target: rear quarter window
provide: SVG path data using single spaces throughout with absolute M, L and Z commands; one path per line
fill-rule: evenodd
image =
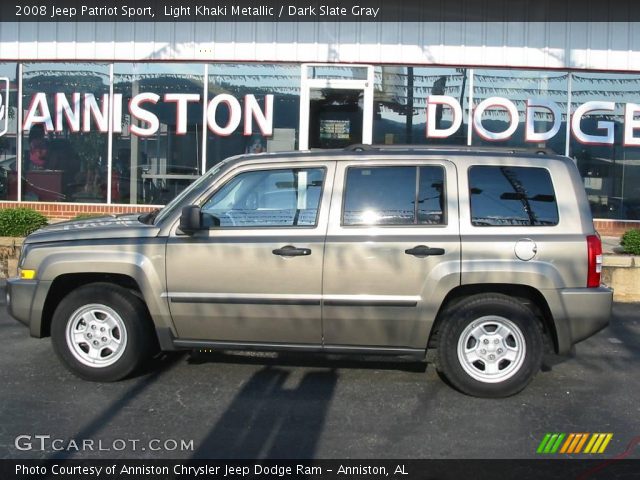
M 558 224 L 559 219 L 555 192 L 548 169 L 535 167 L 496 166 L 472 166 L 469 171 L 471 222 L 475 226 L 553 226 Z

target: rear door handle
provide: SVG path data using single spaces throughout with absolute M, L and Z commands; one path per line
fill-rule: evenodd
M 431 248 L 427 246 L 423 245 L 419 245 L 413 248 L 405 250 L 405 254 L 421 257 L 431 256 L 438 255 L 444 255 L 445 251 L 443 248 Z
M 298 248 L 292 245 L 288 245 L 278 249 L 275 249 L 271 252 L 275 255 L 284 256 L 307 256 L 311 254 L 311 249 L 307 248 Z

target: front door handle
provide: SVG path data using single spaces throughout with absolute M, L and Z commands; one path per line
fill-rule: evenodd
M 438 255 L 444 255 L 445 251 L 443 248 L 431 248 L 427 246 L 423 245 L 419 245 L 413 248 L 405 250 L 405 254 L 421 257 L 431 256 Z
M 288 245 L 278 249 L 275 249 L 271 252 L 275 255 L 284 256 L 307 256 L 311 254 L 311 249 L 307 248 L 298 248 L 292 245 Z

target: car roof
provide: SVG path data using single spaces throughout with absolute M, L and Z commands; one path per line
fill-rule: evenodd
M 560 160 L 565 163 L 569 158 L 557 154 L 546 148 L 488 147 L 478 147 L 441 145 L 353 145 L 342 149 L 323 149 L 303 151 L 293 151 L 250 154 L 244 154 L 229 158 L 225 161 L 230 165 L 252 161 L 261 163 L 273 161 L 280 162 L 288 160 L 305 161 L 312 161 L 320 159 L 328 159 L 336 161 L 351 161 L 358 158 L 365 160 L 394 157 L 442 157 L 455 158 L 478 159 L 515 158 L 535 160 Z

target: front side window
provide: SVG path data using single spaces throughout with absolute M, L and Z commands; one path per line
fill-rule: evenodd
M 316 225 L 325 172 L 322 168 L 291 168 L 283 169 L 252 171 L 239 174 L 224 185 L 207 201 L 202 210 L 220 220 L 220 227 L 262 228 L 267 227 L 311 227 Z
M 398 167 L 360 167 L 347 169 L 347 175 L 342 224 L 348 226 L 389 225 L 445 225 L 444 206 L 444 172 L 442 167 L 434 166 L 417 167 L 413 166 L 400 166 Z
M 545 168 L 502 166 L 474 166 L 469 169 L 469 180 L 471 205 L 471 221 L 474 226 L 549 226 L 558 224 L 558 212 L 555 194 L 549 173 Z

